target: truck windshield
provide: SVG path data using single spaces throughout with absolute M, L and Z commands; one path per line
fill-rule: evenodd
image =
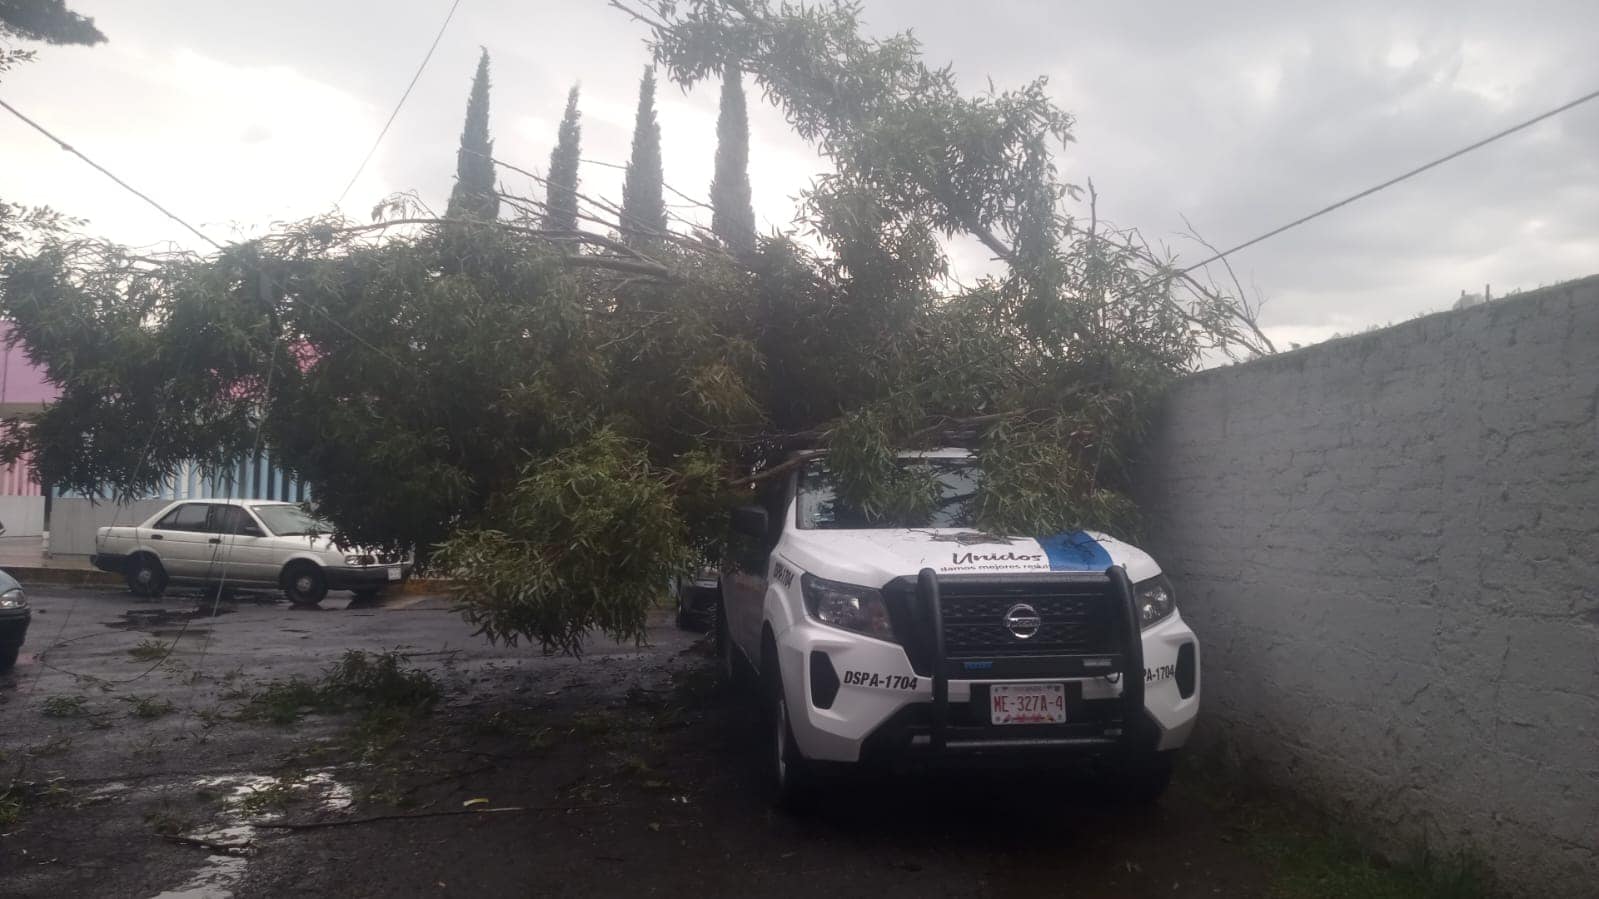
M 327 534 L 333 531 L 332 525 L 309 514 L 297 505 L 254 505 L 253 510 L 272 534 L 279 536 L 295 536 L 313 534 Z
M 925 475 L 935 481 L 936 499 L 928 508 L 918 513 L 895 516 L 873 516 L 837 494 L 836 480 L 822 459 L 805 463 L 799 474 L 797 498 L 797 526 L 803 529 L 959 528 L 974 527 L 975 499 L 981 473 L 976 462 L 970 458 L 940 459 L 905 458 L 900 461 L 900 469 L 908 474 Z

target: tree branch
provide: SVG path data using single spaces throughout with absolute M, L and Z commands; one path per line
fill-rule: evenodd
M 255 828 L 301 831 L 339 827 L 355 826 L 385 821 L 401 821 L 512 812 L 567 811 L 616 807 L 617 803 L 593 803 L 559 806 L 510 806 L 448 810 L 407 814 L 391 814 L 377 815 L 360 818 L 333 819 L 325 821 L 299 822 L 248 822 Z
M 671 269 L 663 263 L 645 255 L 619 241 L 581 230 L 542 229 L 506 222 L 451 218 L 399 218 L 371 224 L 336 227 L 333 232 L 348 234 L 375 231 L 401 225 L 436 225 L 493 228 L 551 240 L 571 240 L 594 245 L 620 253 L 629 258 L 600 257 L 575 255 L 563 260 L 568 264 L 580 267 L 596 267 L 656 276 L 666 280 L 673 277 Z
M 964 417 L 938 416 L 935 423 L 910 434 L 905 442 L 907 446 L 946 431 L 1020 417 L 1029 414 L 1022 410 L 1011 411 Z M 733 479 L 728 482 L 730 487 L 740 487 L 765 481 L 794 469 L 810 458 L 810 454 L 803 454 L 751 475 Z M 785 442 L 803 440 L 814 442 L 824 440 L 834 432 L 835 427 L 825 428 L 780 435 Z M 752 437 L 750 442 L 759 442 L 761 438 Z

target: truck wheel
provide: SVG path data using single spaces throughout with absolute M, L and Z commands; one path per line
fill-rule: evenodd
M 731 694 L 740 695 L 746 691 L 752 679 L 748 664 L 733 644 L 723 607 L 719 603 L 716 612 L 715 642 L 719 660 L 723 685 Z
M 780 671 L 774 650 L 763 654 L 762 679 L 766 695 L 766 767 L 772 801 L 775 806 L 790 813 L 802 813 L 810 809 L 814 797 L 816 784 L 811 764 L 802 754 L 793 735 Z
M 1159 800 L 1168 788 L 1172 776 L 1174 753 L 1169 751 L 1141 754 L 1123 762 L 1119 774 L 1122 796 L 1129 802 L 1136 804 L 1151 804 Z
M 283 575 L 284 591 L 292 605 L 299 606 L 316 606 L 325 596 L 328 590 L 321 570 L 312 564 L 302 563 L 288 567 Z
M 162 594 L 167 583 L 167 576 L 159 560 L 147 553 L 140 553 L 129 558 L 125 565 L 125 579 L 130 592 L 142 597 L 156 597 Z

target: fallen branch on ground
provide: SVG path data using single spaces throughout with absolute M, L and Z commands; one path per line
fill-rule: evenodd
M 378 815 L 361 818 L 306 822 L 249 822 L 252 827 L 267 829 L 281 829 L 295 831 L 351 826 L 395 820 L 425 819 L 513 812 L 570 811 L 620 807 L 618 803 L 595 803 L 563 806 L 513 806 L 449 810 L 411 814 Z

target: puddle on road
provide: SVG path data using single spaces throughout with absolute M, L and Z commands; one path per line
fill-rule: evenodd
M 354 803 L 352 790 L 335 777 L 335 769 L 318 769 L 293 779 L 285 779 L 268 775 L 239 774 L 198 778 L 193 783 L 195 788 L 222 793 L 227 817 L 235 819 L 237 824 L 246 826 L 243 804 L 253 796 L 265 790 L 286 790 L 297 800 L 308 798 L 314 801 L 318 810 L 325 812 L 342 812 L 348 810 Z M 274 820 L 282 815 L 278 812 L 263 810 L 246 816 L 255 820 Z
M 119 619 L 103 622 L 106 628 L 147 631 L 159 636 L 174 636 L 181 632 L 204 635 L 206 630 L 189 625 L 185 629 L 185 624 L 195 619 L 208 619 L 214 617 L 209 609 L 187 608 L 174 609 L 162 608 L 142 608 L 126 610 Z M 219 608 L 215 614 L 219 616 L 230 613 L 231 609 Z
M 194 788 L 219 792 L 223 797 L 221 821 L 209 827 L 195 829 L 184 836 L 226 847 L 240 847 L 232 854 L 210 854 L 203 865 L 182 885 L 158 894 L 150 899 L 231 899 L 247 873 L 250 856 L 254 855 L 259 831 L 250 821 L 274 822 L 284 816 L 281 810 L 246 811 L 246 800 L 264 790 L 287 789 L 296 799 L 311 798 L 322 813 L 340 814 L 347 811 L 354 803 L 352 791 L 335 777 L 333 769 L 321 769 L 292 780 L 265 775 L 247 774 L 213 776 L 194 779 Z M 102 790 L 122 785 L 106 785 Z
M 113 781 L 102 785 L 85 796 L 86 801 L 95 801 L 113 798 L 129 790 L 129 785 L 119 781 Z
M 321 810 L 331 812 L 346 812 L 354 803 L 353 795 L 349 787 L 335 780 L 329 770 L 323 770 L 311 774 L 301 781 L 308 788 L 315 788 L 320 791 L 317 804 Z
M 178 887 L 157 894 L 150 899 L 232 899 L 235 889 L 242 880 L 249 861 L 245 858 L 222 855 L 212 855 L 207 857 L 205 866 L 199 870 L 186 882 Z

